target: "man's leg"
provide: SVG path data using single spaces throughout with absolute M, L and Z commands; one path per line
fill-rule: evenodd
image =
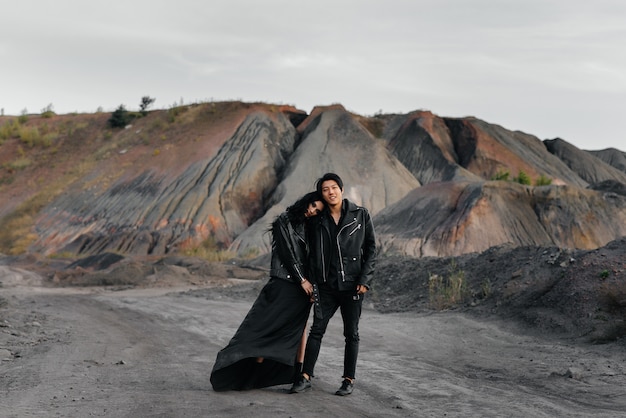
M 344 361 L 344 372 L 343 377 L 353 380 L 356 375 L 356 366 L 359 348 L 359 324 L 362 308 L 362 303 L 364 295 L 360 295 L 358 300 L 353 299 L 354 294 L 347 294 L 342 297 L 340 306 L 343 323 L 345 340 Z

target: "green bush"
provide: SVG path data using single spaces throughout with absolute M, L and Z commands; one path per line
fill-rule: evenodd
M 143 96 L 140 103 L 140 112 L 142 116 L 146 116 L 148 112 L 147 111 L 148 108 L 153 104 L 156 99 L 148 96 Z
M 41 136 L 38 127 L 21 127 L 18 134 L 21 141 L 25 143 L 30 147 L 32 147 L 40 142 Z
M 542 174 L 535 182 L 535 186 L 539 186 L 550 185 L 552 184 L 552 179 L 549 178 Z
M 0 140 L 4 140 L 9 139 L 18 135 L 20 124 L 18 120 L 14 119 L 10 119 L 4 123 L 0 127 Z
M 493 176 L 492 176 L 491 180 L 500 181 L 508 181 L 509 179 L 510 174 L 508 170 L 498 170 L 498 172 Z
M 21 124 L 25 124 L 28 120 L 27 110 L 26 108 L 22 110 L 21 114 L 18 118 L 18 122 Z
M 532 185 L 530 177 L 524 172 L 525 171 L 520 170 L 517 177 L 514 178 L 513 181 L 524 185 Z
M 50 118 L 55 115 L 55 112 L 53 110 L 53 106 L 51 102 L 49 105 L 42 109 L 42 111 L 41 116 L 44 118 Z
M 133 117 L 126 109 L 124 105 L 120 105 L 112 114 L 108 121 L 109 126 L 113 128 L 122 128 L 128 125 L 132 121 Z

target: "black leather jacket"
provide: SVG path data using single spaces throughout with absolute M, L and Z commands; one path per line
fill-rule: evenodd
M 357 284 L 366 285 L 369 289 L 376 262 L 376 241 L 374 227 L 368 210 L 351 202 L 344 198 L 343 202 L 346 212 L 338 227 L 338 241 L 340 270 L 339 289 L 343 291 L 354 290 Z M 330 243 L 331 236 L 329 222 L 333 222 L 328 213 L 324 213 L 311 222 L 308 238 L 310 245 L 310 254 L 309 258 L 310 270 L 310 275 L 317 283 L 326 282 L 328 275 L 328 268 L 329 252 L 332 247 Z
M 290 221 L 285 211 L 276 218 L 272 224 L 272 251 L 270 269 L 270 276 L 277 277 L 282 279 L 299 283 L 305 278 L 305 265 L 308 247 L 306 242 L 304 225 L 300 224 L 294 228 Z

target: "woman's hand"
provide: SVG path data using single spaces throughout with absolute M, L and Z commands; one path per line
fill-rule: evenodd
M 363 285 L 360 284 L 356 286 L 356 290 L 358 295 L 361 295 L 367 292 L 368 290 L 368 288 L 364 285 Z
M 307 295 L 310 296 L 313 294 L 313 285 L 306 279 L 301 282 L 301 286 Z

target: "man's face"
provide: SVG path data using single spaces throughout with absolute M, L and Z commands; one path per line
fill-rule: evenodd
M 342 195 L 342 191 L 338 185 L 335 180 L 327 180 L 322 183 L 321 190 L 323 198 L 329 206 L 333 206 L 340 205 L 343 199 Z

